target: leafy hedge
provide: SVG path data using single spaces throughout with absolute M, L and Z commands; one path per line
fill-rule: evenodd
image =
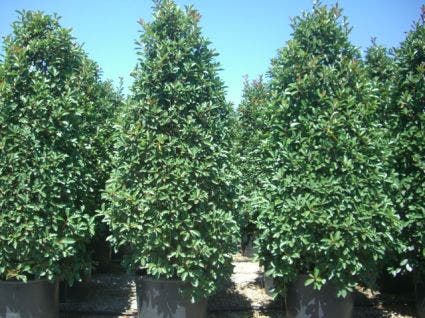
M 114 98 L 110 98 L 112 88 L 106 83 L 100 83 L 98 66 L 89 59 L 72 37 L 69 30 L 60 26 L 58 17 L 46 15 L 40 12 L 24 12 L 13 26 L 13 33 L 4 41 L 5 55 L 0 68 L 0 279 L 24 280 L 36 278 L 53 278 L 60 276 L 70 281 L 79 277 L 80 271 L 89 269 L 89 256 L 86 249 L 87 244 L 94 231 L 94 212 L 92 208 L 100 203 L 94 201 L 99 192 L 98 179 L 103 172 L 99 157 L 106 153 L 95 144 L 104 139 L 97 136 L 107 132 L 98 130 L 103 124 L 101 117 L 110 114 Z
M 422 15 L 422 20 L 416 23 L 395 53 L 396 69 L 393 96 L 387 112 L 387 124 L 394 142 L 393 148 L 393 164 L 399 176 L 398 181 L 399 190 L 394 198 L 397 211 L 405 222 L 403 232 L 403 241 L 408 247 L 403 255 L 404 260 L 402 264 L 406 270 L 414 269 L 425 274 L 425 204 L 425 86 L 425 27 Z
M 199 25 L 199 13 L 190 7 L 182 11 L 171 0 L 156 1 L 153 23 L 142 23 L 144 31 L 139 40 L 139 62 L 134 73 L 134 84 L 126 115 L 120 126 L 114 154 L 114 169 L 108 182 L 105 197 L 105 220 L 112 232 L 110 240 L 115 247 L 131 244 L 132 250 L 126 261 L 129 268 L 140 267 L 145 269 L 149 275 L 159 278 L 172 278 L 186 282 L 192 287 L 191 296 L 195 299 L 209 295 L 216 289 L 216 281 L 230 276 L 232 255 L 235 250 L 238 229 L 233 217 L 235 187 L 232 183 L 234 174 L 230 158 L 231 132 L 229 122 L 231 118 L 231 108 L 225 101 L 223 84 L 218 75 L 218 65 L 214 59 L 217 54 L 209 48 L 209 42 L 202 37 Z
M 375 87 L 378 98 L 378 103 L 379 111 L 376 112 L 377 116 L 377 120 L 381 123 L 385 131 L 390 142 L 393 138 L 390 133 L 387 126 L 389 118 L 388 115 L 388 108 L 391 107 L 392 97 L 395 87 L 395 62 L 393 52 L 378 44 L 373 39 L 372 46 L 367 49 L 365 57 L 365 64 L 366 70 L 372 83 Z
M 102 200 L 101 195 L 105 188 L 105 184 L 108 178 L 112 168 L 112 155 L 114 147 L 114 138 L 116 118 L 122 108 L 123 98 L 121 91 L 115 89 L 111 81 L 100 81 L 96 72 L 92 74 L 94 80 L 88 82 L 86 87 L 82 88 L 85 96 L 84 109 L 86 120 L 80 124 L 80 130 L 81 138 L 85 138 L 84 143 L 83 155 L 87 163 L 90 167 L 88 169 L 91 173 L 90 188 L 85 199 L 85 207 L 94 215 L 95 211 L 101 208 Z M 92 66 L 97 69 L 97 65 Z
M 84 199 L 84 204 L 89 215 L 93 216 L 100 211 L 103 203 L 102 194 L 105 190 L 106 182 L 112 170 L 112 157 L 114 145 L 115 124 L 123 105 L 122 89 L 116 90 L 111 81 L 102 81 L 98 80 L 91 83 L 91 85 L 84 88 L 84 92 L 86 96 L 85 106 L 86 120 L 80 128 L 80 133 L 84 136 L 88 137 L 85 141 L 85 146 L 82 153 L 86 161 L 87 169 L 90 173 L 89 188 Z M 89 259 L 96 270 L 103 270 L 110 260 L 110 254 L 111 250 L 109 244 L 106 239 L 110 231 L 102 221 L 102 217 L 97 216 L 95 219 L 95 234 L 93 238 L 86 247 Z
M 256 234 L 256 221 L 259 213 L 257 205 L 252 200 L 256 192 L 260 189 L 263 170 L 261 157 L 259 151 L 259 146 L 262 141 L 262 133 L 266 130 L 264 118 L 264 111 L 269 99 L 268 87 L 262 77 L 252 81 L 245 80 L 242 100 L 237 110 L 238 127 L 236 136 L 237 160 L 237 165 L 241 175 L 239 182 L 241 190 L 240 196 L 241 200 L 241 205 L 238 219 L 240 223 L 242 240 L 242 247 L 250 241 Z
M 344 296 L 359 282 L 370 284 L 379 271 L 380 262 L 388 250 L 399 247 L 398 241 L 392 239 L 400 229 L 401 223 L 394 212 L 392 203 L 386 192 L 387 184 L 395 182 L 394 176 L 385 169 L 382 163 L 390 154 L 390 148 L 383 137 L 384 131 L 376 118 L 378 100 L 356 48 L 350 44 L 348 38 L 350 29 L 337 6 L 330 9 L 319 4 L 315 4 L 312 11 L 294 19 L 292 38 L 273 61 L 270 72 L 271 100 L 267 110 L 267 125 L 270 129 L 263 146 L 263 159 L 265 170 L 270 172 L 264 182 L 265 191 L 259 201 L 264 201 L 258 224 L 261 234 L 257 241 L 261 261 L 268 270 L 267 274 L 286 284 L 300 274 L 309 274 L 307 283 L 319 290 L 324 283 L 331 282 L 338 286 L 338 296 Z
M 366 64 L 369 75 L 377 88 L 379 95 L 380 111 L 377 117 L 383 125 L 387 134 L 386 138 L 391 146 L 391 156 L 386 164 L 388 169 L 396 172 L 398 177 L 389 193 L 399 215 L 403 222 L 403 229 L 399 238 L 405 246 L 402 252 L 391 256 L 387 264 L 393 272 L 418 270 L 424 272 L 425 244 L 425 238 L 423 230 L 425 220 L 424 199 L 425 172 L 424 167 L 425 158 L 424 111 L 423 101 L 425 54 L 425 34 L 423 21 L 415 24 L 400 47 L 389 55 L 386 49 L 375 44 L 366 53 Z

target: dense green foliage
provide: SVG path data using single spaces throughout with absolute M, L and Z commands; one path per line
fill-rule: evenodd
M 317 3 L 312 11 L 294 19 L 292 38 L 273 61 L 270 73 L 271 101 L 266 111 L 267 125 L 270 131 L 263 145 L 263 165 L 268 172 L 264 182 L 264 205 L 259 217 L 258 227 L 261 233 L 257 241 L 261 261 L 268 270 L 267 274 L 285 283 L 291 281 L 299 274 L 309 274 L 310 278 L 307 282 L 318 289 L 327 282 L 333 282 L 339 289 L 338 295 L 343 296 L 359 282 L 370 284 L 379 271 L 379 264 L 388 249 L 397 248 L 397 242 L 392 236 L 400 230 L 400 222 L 386 193 L 387 184 L 395 182 L 393 175 L 386 170 L 382 163 L 389 155 L 389 146 L 383 137 L 384 131 L 376 118 L 379 102 L 358 51 L 348 40 L 350 30 L 338 7 L 330 9 Z
M 87 211 L 91 216 L 95 215 L 102 207 L 102 194 L 105 189 L 106 182 L 109 177 L 112 167 L 112 156 L 114 144 L 115 124 L 120 111 L 123 106 L 122 88 L 117 91 L 109 80 L 102 82 L 97 80 L 92 82 L 91 86 L 85 88 L 85 92 L 87 99 L 85 106 L 85 112 L 87 120 L 84 124 L 86 129 L 80 131 L 80 133 L 90 137 L 86 142 L 84 154 L 88 170 L 91 175 L 89 191 L 86 194 L 84 203 Z M 99 262 L 108 262 L 108 252 L 110 252 L 110 246 L 106 239 L 109 233 L 107 226 L 102 221 L 102 217 L 95 218 L 95 235 L 87 247 L 90 260 L 94 266 L 98 269 L 107 264 L 99 264 Z
M 259 211 L 257 206 L 252 199 L 259 190 L 261 183 L 261 177 L 263 172 L 261 157 L 259 153 L 259 148 L 261 141 L 262 134 L 265 130 L 264 111 L 269 98 L 267 85 L 261 77 L 250 82 L 245 80 L 242 100 L 238 108 L 238 127 L 236 136 L 237 158 L 237 165 L 241 174 L 241 178 L 239 182 L 241 191 L 240 195 L 242 204 L 239 210 L 239 220 L 241 229 L 242 243 L 242 247 L 249 242 L 256 233 L 256 222 Z
M 177 279 L 188 283 L 191 287 L 191 296 L 195 299 L 209 295 L 215 290 L 217 281 L 230 275 L 232 254 L 236 248 L 238 229 L 233 217 L 235 190 L 232 180 L 234 174 L 230 157 L 231 149 L 230 106 L 225 101 L 223 84 L 218 75 L 218 65 L 215 60 L 216 53 L 208 47 L 209 42 L 203 38 L 198 23 L 199 15 L 191 6 L 182 11 L 171 0 L 156 1 L 153 23 L 142 23 L 144 30 L 140 39 L 140 61 L 134 73 L 135 80 L 125 118 L 121 122 L 113 159 L 114 168 L 106 188 L 105 220 L 112 232 L 110 239 L 115 247 L 131 244 L 132 252 L 126 260 L 129 268 L 140 267 L 146 269 L 148 274 L 158 278 Z
M 384 265 L 396 272 L 403 270 L 425 272 L 425 34 L 424 17 L 415 25 L 399 48 L 391 52 L 373 42 L 362 61 L 359 51 L 349 41 L 350 28 L 337 5 L 331 9 L 316 2 L 312 11 L 294 19 L 292 38 L 272 62 L 268 80 L 245 81 L 242 101 L 236 113 L 225 99 L 224 86 L 218 75 L 217 55 L 201 32 L 198 12 L 191 7 L 179 9 L 172 0 L 155 0 L 153 23 L 141 22 L 143 30 L 138 43 L 139 62 L 135 69 L 131 96 L 123 103 L 122 91 L 116 91 L 110 82 L 101 80 L 100 70 L 59 22 L 59 18 L 38 12 L 23 12 L 4 42 L 4 55 L 0 61 L 0 280 L 21 280 L 62 277 L 71 282 L 90 269 L 95 230 L 99 241 L 107 236 L 116 249 L 129 247 L 125 262 L 129 270 L 140 269 L 157 278 L 181 280 L 191 287 L 188 294 L 195 301 L 214 293 L 219 282 L 230 277 L 232 256 L 242 235 L 242 245 L 254 235 L 260 261 L 270 276 L 276 279 L 278 293 L 300 274 L 310 275 L 307 283 L 318 289 L 330 282 L 338 286 L 338 296 L 345 296 L 357 283 L 372 284 Z
M 390 127 L 394 119 L 392 112 L 394 100 L 396 67 L 393 49 L 388 51 L 385 47 L 378 45 L 374 39 L 371 46 L 367 49 L 365 57 L 365 64 L 371 83 L 375 88 L 375 94 L 378 99 L 378 110 L 376 113 L 376 119 L 382 126 L 383 137 L 389 145 L 390 155 L 382 163 L 386 171 L 397 176 L 395 149 L 397 141 L 397 136 Z M 401 230 L 395 238 L 400 244 L 400 249 L 389 251 L 383 261 L 383 273 L 384 277 L 388 271 L 393 274 L 400 272 L 400 263 L 406 264 L 403 254 L 407 247 L 402 236 Z M 396 199 L 400 194 L 399 182 L 395 178 L 395 182 L 387 183 L 387 187 L 385 190 L 395 206 Z M 403 223 L 403 217 L 400 218 Z M 406 226 L 404 221 L 403 226 Z
M 86 200 L 86 207 L 92 214 L 102 206 L 101 194 L 104 190 L 106 181 L 109 177 L 110 172 L 112 168 L 112 155 L 114 144 L 114 135 L 115 131 L 114 127 L 117 113 L 122 107 L 123 98 L 121 92 L 116 90 L 110 81 L 101 82 L 98 80 L 91 82 L 91 86 L 84 87 L 84 91 L 86 98 L 85 107 L 86 121 L 80 126 L 80 134 L 89 137 L 86 144 L 84 155 L 87 162 L 90 166 L 91 176 L 90 188 Z M 81 129 L 84 125 L 84 130 Z
M 51 16 L 38 12 L 22 12 L 18 21 L 13 24 L 13 33 L 4 41 L 5 57 L 0 66 L 0 262 L 0 279 L 15 279 L 24 280 L 43 277 L 53 279 L 59 275 L 72 282 L 83 271 L 90 269 L 90 260 L 86 245 L 93 234 L 95 210 L 100 207 L 100 193 L 108 173 L 108 154 L 112 145 L 110 138 L 114 109 L 119 102 L 120 97 L 108 82 L 101 82 L 97 65 L 89 59 L 72 37 L 69 30 L 60 26 L 57 16 Z
M 387 124 L 394 142 L 393 151 L 393 164 L 399 176 L 399 190 L 393 198 L 398 212 L 405 223 L 403 231 L 403 240 L 408 247 L 405 251 L 402 265 L 409 270 L 414 269 L 425 273 L 425 173 L 425 26 L 423 20 L 415 24 L 413 29 L 408 33 L 406 39 L 395 52 L 396 70 L 394 89 L 392 102 L 388 108 L 386 117 L 388 118 Z
M 366 70 L 374 88 L 375 86 L 376 95 L 378 99 L 378 105 L 379 109 L 376 113 L 378 122 L 380 122 L 387 133 L 388 142 L 390 142 L 393 138 L 387 129 L 388 119 L 388 108 L 391 107 L 392 99 L 392 95 L 394 90 L 395 78 L 395 61 L 391 53 L 383 46 L 377 44 L 373 39 L 372 46 L 367 49 L 365 59 Z
M 387 169 L 395 171 L 398 177 L 398 181 L 388 192 L 403 223 L 403 230 L 400 237 L 405 247 L 401 253 L 394 255 L 387 265 L 395 272 L 399 272 L 401 263 L 401 269 L 410 271 L 414 269 L 424 271 L 423 263 L 425 259 L 425 243 L 423 229 L 425 224 L 424 195 L 425 178 L 424 167 L 425 158 L 424 109 L 424 99 L 425 37 L 423 22 L 415 24 L 413 30 L 408 33 L 406 39 L 392 56 L 388 55 L 386 48 L 374 44 L 366 53 L 366 64 L 368 72 L 378 91 L 380 108 L 377 118 L 381 121 L 387 134 L 386 138 L 391 146 L 391 155 L 387 163 Z
M 394 72 L 395 62 L 387 48 L 377 44 L 375 38 L 372 42 L 372 46 L 368 48 L 366 52 L 365 61 L 366 69 L 368 73 L 370 78 L 376 81 L 376 85 L 383 89 L 385 88 L 386 90 L 391 91 L 391 86 L 394 80 Z

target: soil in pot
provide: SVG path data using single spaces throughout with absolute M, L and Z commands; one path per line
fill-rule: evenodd
M 187 284 L 180 281 L 170 280 L 160 280 L 142 277 L 136 280 L 137 295 L 138 317 L 143 318 L 147 317 L 154 318 L 207 318 L 207 303 L 206 299 L 193 304 L 191 301 L 182 295 L 179 291 L 187 287 Z
M 425 281 L 424 277 L 415 277 L 415 292 L 416 302 L 417 316 L 420 318 L 425 318 Z
M 352 314 L 354 299 L 353 294 L 348 295 L 344 298 L 337 297 L 337 289 L 330 283 L 325 284 L 320 290 L 314 290 L 311 285 L 305 287 L 305 280 L 309 277 L 306 275 L 299 275 L 298 279 L 292 283 L 288 285 L 288 288 L 285 301 L 286 305 L 287 318 L 350 318 Z
M 59 290 L 57 281 L 53 283 L 46 280 L 35 280 L 33 281 L 28 281 L 27 283 L 14 281 L 0 281 L 0 318 L 59 318 Z

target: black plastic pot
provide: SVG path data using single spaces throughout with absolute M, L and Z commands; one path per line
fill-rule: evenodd
M 267 295 L 271 296 L 273 295 L 273 291 L 275 288 L 275 283 L 274 278 L 270 277 L 264 275 L 263 279 L 264 281 L 264 288 Z
M 353 293 L 344 298 L 338 298 L 336 288 L 330 283 L 324 285 L 320 291 L 314 290 L 311 285 L 305 287 L 305 281 L 308 276 L 306 275 L 299 275 L 298 279 L 289 285 L 286 296 L 286 310 L 287 318 L 350 318 L 352 314 L 354 299 Z
M 190 299 L 185 298 L 179 291 L 187 287 L 187 284 L 180 281 L 170 280 L 159 280 L 147 278 L 140 278 L 136 280 L 137 295 L 138 317 L 143 318 L 147 317 L 152 318 L 206 318 L 207 314 L 207 303 L 206 299 L 196 303 L 191 303 Z
M 0 281 L 0 318 L 58 318 L 59 314 L 59 302 L 58 283 L 56 282 L 52 283 L 47 280 L 34 280 L 26 283 L 22 282 L 8 281 Z
M 274 297 L 274 291 L 276 287 L 276 282 L 274 278 L 272 277 L 267 276 L 266 273 L 268 271 L 268 267 L 266 264 L 263 268 L 263 281 L 262 279 L 264 289 L 267 295 Z
M 97 273 L 108 273 L 111 267 L 112 249 L 109 242 L 107 241 L 105 237 L 97 237 L 93 243 L 93 253 L 92 257 L 95 265 L 94 268 Z
M 66 282 L 62 280 L 60 281 L 59 282 L 59 303 L 65 303 L 67 301 L 68 295 L 68 286 Z
M 397 295 L 406 293 L 413 292 L 414 288 L 413 276 L 412 273 L 406 273 L 401 275 L 401 274 L 395 277 L 391 275 L 384 271 L 380 276 L 377 281 L 378 286 L 380 291 L 384 293 Z
M 423 278 L 417 277 L 415 279 L 415 294 L 416 302 L 417 316 L 420 318 L 425 318 L 425 281 Z
M 96 284 L 92 282 L 91 277 L 86 279 L 88 280 L 84 280 L 80 282 L 74 282 L 72 286 L 70 286 L 66 283 L 61 283 L 59 286 L 59 302 L 62 303 L 79 302 L 83 302 L 91 297 L 92 297 Z
M 254 243 L 254 238 L 252 235 L 248 235 L 243 241 L 241 245 L 241 252 L 242 256 L 246 257 L 253 258 L 255 254 Z

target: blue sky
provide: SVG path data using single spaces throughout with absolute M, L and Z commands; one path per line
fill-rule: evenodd
M 271 59 L 291 36 L 290 17 L 298 15 L 304 10 L 309 10 L 313 4 L 311 0 L 186 0 L 176 0 L 179 5 L 194 4 L 202 16 L 201 24 L 205 35 L 212 41 L 212 46 L 220 54 L 218 59 L 223 69 L 221 75 L 227 87 L 228 99 L 236 104 L 240 101 L 243 84 L 243 76 L 247 75 L 252 79 L 267 72 Z M 75 0 L 71 1 L 61 0 L 0 0 L 0 38 L 11 32 L 10 24 L 17 18 L 16 10 L 42 10 L 48 13 L 58 13 L 62 18 L 62 26 L 73 28 L 73 34 L 79 43 L 84 43 L 84 48 L 91 58 L 98 62 L 103 71 L 104 77 L 116 80 L 123 76 L 126 88 L 131 84 L 130 74 L 137 61 L 134 41 L 138 36 L 139 27 L 137 19 L 151 20 L 152 4 L 151 0 Z M 406 32 L 411 28 L 412 22 L 419 18 L 421 7 L 425 1 L 410 0 L 338 0 L 353 29 L 351 36 L 352 42 L 364 50 L 370 43 L 371 37 L 377 37 L 378 43 L 391 47 L 397 46 L 404 38 Z M 324 4 L 332 4 L 336 1 L 323 0 Z

